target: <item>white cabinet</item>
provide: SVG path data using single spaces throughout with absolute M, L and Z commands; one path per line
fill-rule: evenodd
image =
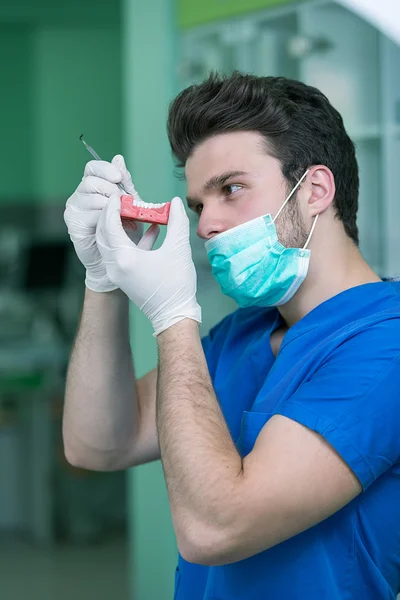
M 322 90 L 342 115 L 348 132 L 356 145 L 360 171 L 359 227 L 360 231 L 360 248 L 366 259 L 381 276 L 400 274 L 400 207 L 397 176 L 400 165 L 400 48 L 371 25 L 332 0 L 310 0 L 273 9 L 267 9 L 229 20 L 183 31 L 181 49 L 182 63 L 182 87 L 202 80 L 211 69 L 228 73 L 235 69 L 262 75 L 280 75 L 301 80 Z

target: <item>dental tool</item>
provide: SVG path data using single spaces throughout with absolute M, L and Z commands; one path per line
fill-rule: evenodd
M 135 200 L 134 196 L 128 193 L 121 182 L 118 186 L 124 193 L 120 198 L 121 202 L 120 214 L 121 218 L 149 223 L 167 225 L 170 211 L 170 202 L 159 204 L 147 203 L 141 200 Z M 79 139 L 84 144 L 86 148 L 95 160 L 102 160 L 95 150 L 88 144 L 85 141 L 82 134 Z

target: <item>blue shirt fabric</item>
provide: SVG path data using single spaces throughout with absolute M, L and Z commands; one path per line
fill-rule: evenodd
M 302 533 L 248 559 L 225 566 L 207 567 L 187 563 L 180 556 L 176 575 L 175 600 L 333 600 L 394 600 L 400 589 L 400 283 L 378 282 L 355 287 L 325 301 L 288 330 L 276 359 L 270 347 L 270 335 L 282 323 L 278 311 L 258 308 L 239 309 L 217 325 L 202 342 L 216 394 L 233 439 L 242 457 L 250 452 L 261 429 L 272 415 L 281 414 L 319 433 L 335 448 L 360 480 L 364 492 L 331 517 Z

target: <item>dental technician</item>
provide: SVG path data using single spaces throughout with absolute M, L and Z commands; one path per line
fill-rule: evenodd
M 354 145 L 346 133 L 341 116 L 319 90 L 290 79 L 234 74 L 226 78 L 214 74 L 199 85 L 184 90 L 169 107 L 168 131 L 172 152 L 186 173 L 189 208 L 198 213 L 198 235 L 203 239 L 212 270 L 224 293 L 234 299 L 240 307 L 200 339 L 201 308 L 196 301 L 196 274 L 191 253 L 188 218 L 182 200 L 173 198 L 165 241 L 159 249 L 151 251 L 158 232 L 153 225 L 143 237 L 139 224 L 125 232 L 119 213 L 120 183 L 139 199 L 121 156 L 111 162 L 89 162 L 78 188 L 68 200 L 64 218 L 77 254 L 86 269 L 86 292 L 81 319 L 69 366 L 63 427 L 66 457 L 72 464 L 95 470 L 123 469 L 162 457 L 179 554 L 174 598 L 180 600 L 394 600 L 400 589 L 400 300 L 398 283 L 383 281 L 364 260 L 358 248 L 357 217 L 359 181 Z M 150 319 L 158 343 L 159 367 L 136 381 L 129 342 L 128 299 Z

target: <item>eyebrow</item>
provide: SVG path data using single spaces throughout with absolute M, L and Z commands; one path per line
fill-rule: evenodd
M 227 181 L 235 177 L 241 176 L 248 175 L 245 171 L 234 170 L 232 171 L 228 171 L 218 175 L 211 177 L 203 186 L 203 191 L 209 191 L 213 190 L 218 189 L 225 185 Z M 200 202 L 198 199 L 187 196 L 186 199 L 189 207 L 190 207 Z

